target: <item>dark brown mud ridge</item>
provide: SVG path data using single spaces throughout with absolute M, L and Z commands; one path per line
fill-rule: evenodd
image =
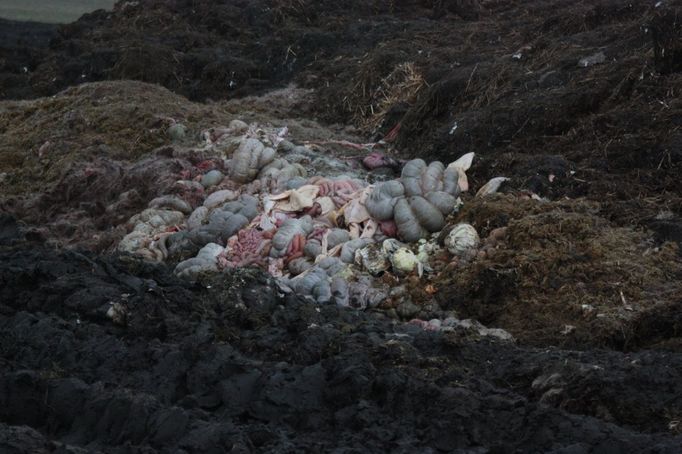
M 65 27 L 0 21 L 0 99 L 0 124 L 0 453 L 368 452 L 553 453 L 676 453 L 682 451 L 682 185 L 682 1 L 494 0 L 475 1 L 383 0 L 145 0 L 118 2 L 113 12 L 94 12 Z M 172 188 L 181 173 L 196 177 L 200 165 L 213 156 L 187 151 L 206 128 L 226 126 L 234 118 L 287 126 L 298 140 L 344 139 L 359 143 L 383 139 L 385 152 L 397 158 L 452 161 L 468 151 L 477 153 L 468 178 L 474 190 L 496 175 L 510 178 L 500 193 L 480 200 L 466 195 L 463 209 L 448 221 L 474 225 L 484 243 L 503 228 L 495 248 L 463 268 L 446 264 L 428 287 L 414 276 L 404 279 L 415 302 L 408 317 L 396 317 L 397 306 L 366 312 L 310 303 L 280 288 L 269 275 L 254 269 L 239 269 L 189 283 L 174 276 L 172 266 L 146 263 L 112 252 L 125 233 L 125 221 Z M 431 333 L 403 322 L 414 316 L 428 320 L 448 312 L 511 332 L 518 342 L 492 340 L 466 328 Z M 185 138 L 170 140 L 168 129 L 177 122 L 188 128 Z M 319 146 L 318 151 L 340 156 L 349 150 Z M 279 94 L 250 98 L 286 86 Z
M 573 352 L 552 348 L 535 349 L 483 340 L 464 330 L 439 335 L 378 316 L 331 306 L 317 306 L 278 291 L 274 281 L 259 271 L 241 270 L 193 285 L 182 283 L 165 268 L 72 251 L 59 253 L 24 239 L 11 218 L 3 217 L 0 237 L 4 245 L 0 253 L 0 365 L 0 449 L 3 453 L 282 452 L 431 452 L 676 453 L 682 442 L 678 425 L 682 391 L 682 354 L 651 351 L 629 354 L 610 351 Z M 126 307 L 126 329 L 112 322 L 108 310 Z

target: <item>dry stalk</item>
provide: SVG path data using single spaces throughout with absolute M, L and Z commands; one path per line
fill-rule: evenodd
M 372 90 L 366 86 L 364 79 L 354 88 L 362 93 L 365 103 L 356 105 L 353 109 L 354 115 L 354 122 L 364 129 L 375 130 L 381 123 L 389 109 L 396 104 L 402 102 L 413 104 L 420 90 L 427 84 L 413 63 L 407 62 L 396 66 L 386 77 L 381 80 L 377 87 Z

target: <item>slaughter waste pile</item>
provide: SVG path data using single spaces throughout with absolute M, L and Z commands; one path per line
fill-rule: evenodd
M 239 267 L 258 266 L 277 278 L 283 291 L 293 292 L 319 304 L 330 303 L 362 309 L 378 307 L 390 300 L 410 301 L 401 279 L 411 276 L 423 277 L 441 269 L 453 259 L 464 264 L 479 254 L 480 240 L 475 228 L 468 224 L 448 225 L 448 220 L 462 204 L 460 194 L 468 189 L 467 173 L 475 154 L 470 153 L 447 165 L 415 159 L 402 163 L 377 151 L 362 157 L 339 159 L 287 140 L 287 128 L 269 128 L 234 120 L 227 127 L 210 129 L 201 133 L 201 143 L 196 145 L 207 158 L 197 164 L 195 177 L 189 169 L 173 186 L 171 192 L 150 200 L 146 209 L 130 218 L 127 224 L 131 230 L 119 243 L 118 250 L 150 261 L 176 263 L 175 275 L 190 279 Z M 448 317 L 443 320 L 412 320 L 427 329 L 437 329 L 473 323 Z M 495 192 L 507 178 L 497 176 L 479 190 L 477 196 L 481 197 Z M 511 335 L 499 329 L 487 329 L 476 323 L 480 333 L 510 339 Z M 184 129 L 183 124 L 173 124 L 168 131 L 171 136 Z

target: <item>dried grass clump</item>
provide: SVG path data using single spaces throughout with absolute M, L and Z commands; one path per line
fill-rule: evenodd
M 372 84 L 373 75 L 366 73 L 360 77 L 353 88 L 353 92 L 358 94 L 354 96 L 348 96 L 344 100 L 347 109 L 353 113 L 353 123 L 368 131 L 375 131 L 381 124 L 388 111 L 397 104 L 402 103 L 412 106 L 421 90 L 427 85 L 422 75 L 413 62 L 406 62 L 396 65 L 389 74 L 378 81 L 376 85 Z

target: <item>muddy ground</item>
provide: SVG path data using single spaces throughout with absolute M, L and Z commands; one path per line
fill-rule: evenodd
M 682 425 L 682 191 L 678 180 L 682 159 L 682 13 L 682 1 L 447 1 L 442 9 L 426 1 L 161 1 L 119 2 L 113 12 L 95 12 L 63 27 L 3 22 L 0 36 L 0 188 L 0 452 L 386 452 L 680 452 Z M 444 310 L 511 332 L 515 342 L 492 341 L 467 330 L 444 333 L 423 332 L 387 306 L 369 313 L 314 305 L 280 292 L 266 273 L 248 269 L 192 284 L 179 281 L 165 265 L 151 265 L 112 253 L 128 219 L 206 157 L 186 150 L 204 128 L 225 125 L 234 118 L 289 127 L 297 141 L 385 141 L 384 149 L 397 157 L 452 160 L 471 150 L 478 154 L 469 176 L 473 193 L 495 175 L 510 177 L 501 194 L 483 199 L 464 198 L 464 207 L 450 222 L 470 222 L 485 240 L 496 228 L 507 227 L 494 250 L 465 265 L 445 262 L 429 282 L 406 278 L 421 318 Z M 178 121 L 189 127 L 185 139 L 172 140 L 167 128 Z M 107 312 L 115 304 L 126 308 L 127 318 L 114 324 Z M 351 151 L 326 144 L 318 149 L 338 156 Z M 134 189 L 123 202 L 118 195 Z
M 682 355 L 669 352 L 566 351 L 550 347 L 538 349 L 483 340 L 466 331 L 436 334 L 377 315 L 326 306 L 318 307 L 278 292 L 272 280 L 259 271 L 242 270 L 191 286 L 182 282 L 163 269 L 70 251 L 59 252 L 17 239 L 21 232 L 3 217 L 3 241 L 16 243 L 0 252 L 2 373 L 0 377 L 0 446 L 4 452 L 304 452 L 571 452 L 678 452 L 682 435 L 677 435 L 681 392 Z M 113 301 L 131 308 L 125 328 L 113 325 L 105 314 Z

